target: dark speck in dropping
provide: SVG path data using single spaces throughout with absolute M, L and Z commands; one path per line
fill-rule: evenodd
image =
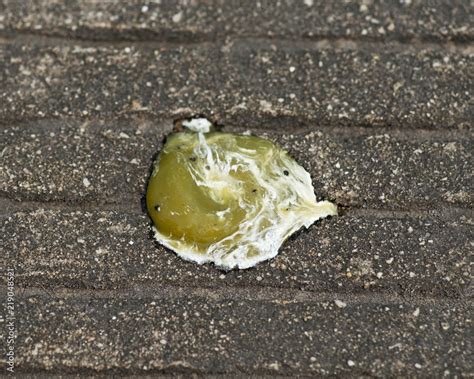
M 252 191 L 253 193 L 257 192 L 257 189 L 253 189 Z
M 286 170 L 283 171 L 283 172 L 285 176 L 288 176 L 289 174 L 290 173 Z
M 206 165 L 205 168 L 206 170 L 210 170 L 210 166 L 208 165 Z
M 160 205 L 158 204 L 154 206 L 154 208 L 158 213 L 160 210 Z
M 190 157 L 189 159 L 194 162 L 194 160 L 195 162 L 197 158 L 195 157 Z

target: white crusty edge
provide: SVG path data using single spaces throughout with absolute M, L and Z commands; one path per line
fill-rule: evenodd
M 205 118 L 194 118 L 196 119 L 186 120 L 182 122 L 182 125 L 188 129 L 195 132 L 207 133 L 210 131 L 212 124 L 210 121 Z
M 235 256 L 226 257 L 226 259 L 222 259 L 219 257 L 212 257 L 204 255 L 191 249 L 178 249 L 170 242 L 169 238 L 163 235 L 153 226 L 152 228 L 155 238 L 159 243 L 173 251 L 179 256 L 184 259 L 198 264 L 213 263 L 218 267 L 225 270 L 231 270 L 235 268 L 242 269 L 250 268 L 261 262 L 275 257 L 284 241 L 276 248 L 268 251 L 268 253 L 250 258 L 246 257 L 243 260 L 241 256 L 239 261 L 233 257 Z M 321 201 L 316 204 L 321 207 L 320 212 L 315 212 L 312 218 L 306 220 L 305 224 L 303 226 L 307 229 L 316 221 L 327 217 L 337 215 L 337 209 L 336 205 L 328 201 Z M 290 232 L 288 236 L 292 234 L 301 228 L 301 226 Z

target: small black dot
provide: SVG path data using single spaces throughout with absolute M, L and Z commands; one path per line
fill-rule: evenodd
M 285 176 L 288 176 L 289 175 L 289 171 L 285 170 L 283 172 Z
M 252 191 L 253 193 L 257 192 L 257 189 L 253 189 Z
M 205 168 L 206 170 L 210 170 L 210 166 L 208 165 L 206 165 Z
M 195 162 L 197 158 L 195 157 L 190 157 L 189 159 L 194 162 L 194 160 Z
M 154 206 L 154 208 L 158 213 L 160 210 L 160 205 L 158 204 Z

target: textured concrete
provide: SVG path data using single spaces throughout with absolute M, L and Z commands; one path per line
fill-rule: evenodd
M 469 0 L 434 1 L 426 2 L 417 0 L 401 1 L 342 1 L 328 2 L 323 0 L 281 1 L 259 1 L 247 0 L 235 2 L 222 0 L 202 1 L 136 1 L 119 2 L 73 1 L 63 2 L 1 0 L 0 11 L 4 16 L 0 20 L 0 29 L 7 35 L 14 33 L 29 33 L 96 40 L 153 40 L 178 41 L 186 43 L 230 36 L 262 36 L 275 38 L 302 39 L 349 37 L 360 40 L 399 40 L 404 42 L 419 39 L 426 41 L 448 41 L 465 42 L 474 40 L 474 32 L 472 16 L 474 8 Z
M 226 43 L 207 43 L 189 46 L 158 47 L 138 46 L 115 46 L 53 45 L 8 43 L 0 46 L 0 54 L 3 58 L 2 83 L 0 90 L 0 118 L 4 123 L 22 119 L 53 117 L 115 117 L 120 114 L 137 112 L 168 117 L 190 116 L 196 114 L 207 114 L 219 123 L 258 126 L 269 120 L 290 120 L 292 124 L 310 122 L 322 125 L 371 126 L 391 126 L 405 128 L 467 128 L 472 126 L 474 111 L 469 101 L 472 97 L 474 60 L 472 55 L 420 49 L 414 52 L 376 48 L 350 50 L 314 47 L 302 44 L 253 40 L 249 41 L 230 40 Z
M 469 0 L 441 1 L 256 1 L 66 1 L 0 1 L 0 267 L 15 270 L 15 295 L 1 291 L 0 340 L 5 341 L 9 331 L 7 301 L 15 300 L 15 374 L 49 378 L 56 375 L 141 377 L 145 376 L 390 377 L 473 377 L 472 334 L 473 163 L 472 150 L 474 64 L 472 4 Z M 223 272 L 210 265 L 199 266 L 182 260 L 153 241 L 143 199 L 151 165 L 169 132 L 179 129 L 182 118 L 204 115 L 227 131 L 265 136 L 284 146 L 311 174 L 317 196 L 338 203 L 340 214 L 301 231 L 287 240 L 277 257 L 248 270 Z M 0 367 L 6 367 L 8 343 L 0 343 Z M 2 273 L 0 283 L 4 289 L 9 277 Z
M 468 294 L 470 283 L 469 253 L 473 236 L 472 217 L 460 216 L 447 220 L 440 217 L 386 216 L 381 218 L 377 215 L 342 216 L 322 221 L 293 237 L 286 243 L 277 257 L 250 270 L 222 272 L 210 265 L 201 266 L 183 261 L 173 253 L 155 244 L 149 232 L 150 221 L 146 215 L 109 211 L 55 211 L 42 209 L 15 213 L 5 218 L 3 234 L 9 236 L 4 245 L 6 251 L 14 251 L 18 284 L 22 286 L 112 289 L 143 285 L 155 288 L 161 285 L 219 288 L 223 286 L 281 288 L 297 288 L 315 292 L 356 293 L 388 292 L 408 296 L 433 296 L 461 298 Z
M 465 352 L 471 346 L 465 338 L 472 326 L 469 315 L 472 311 L 471 305 L 442 303 L 410 304 L 380 300 L 367 302 L 334 300 L 300 302 L 290 298 L 262 300 L 233 299 L 233 293 L 217 298 L 210 293 L 163 297 L 159 295 L 147 297 L 136 296 L 107 298 L 91 296 L 60 296 L 42 291 L 41 295 L 24 295 L 19 298 L 19 311 L 23 315 L 19 323 L 20 364 L 23 371 L 54 370 L 66 373 L 88 373 L 107 372 L 111 374 L 141 373 L 224 374 L 230 371 L 238 374 L 371 376 L 457 376 L 465 374 L 467 368 L 473 366 Z
M 461 207 L 472 207 L 472 191 L 468 191 L 474 170 L 471 143 L 464 133 L 443 134 L 435 133 L 393 133 L 389 130 L 378 130 L 374 133 L 366 130 L 329 130 L 310 126 L 302 131 L 298 128 L 281 130 L 277 133 L 268 129 L 252 128 L 252 133 L 272 139 L 287 149 L 311 173 L 317 195 L 335 201 L 338 205 L 391 209 L 427 209 L 443 202 Z M 0 131 L 0 142 L 4 147 L 0 164 L 0 190 L 5 197 L 17 200 L 26 199 L 34 201 L 64 201 L 70 203 L 96 203 L 119 204 L 132 202 L 138 208 L 153 161 L 166 136 L 174 127 L 171 121 L 134 118 L 120 121 L 104 122 L 71 121 L 65 122 L 45 121 L 23 125 L 3 127 Z M 228 127 L 222 130 L 249 131 L 249 129 Z

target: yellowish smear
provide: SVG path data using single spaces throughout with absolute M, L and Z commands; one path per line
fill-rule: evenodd
M 198 131 L 176 133 L 169 137 L 155 164 L 148 186 L 146 198 L 148 211 L 155 225 L 155 236 L 160 243 L 176 252 L 182 258 L 199 263 L 212 262 L 224 269 L 240 268 L 244 269 L 276 256 L 281 245 L 289 236 L 303 226 L 307 228 L 318 219 L 337 214 L 337 206 L 327 201 L 317 202 L 309 174 L 286 152 L 272 142 L 258 137 L 215 132 L 202 133 Z

